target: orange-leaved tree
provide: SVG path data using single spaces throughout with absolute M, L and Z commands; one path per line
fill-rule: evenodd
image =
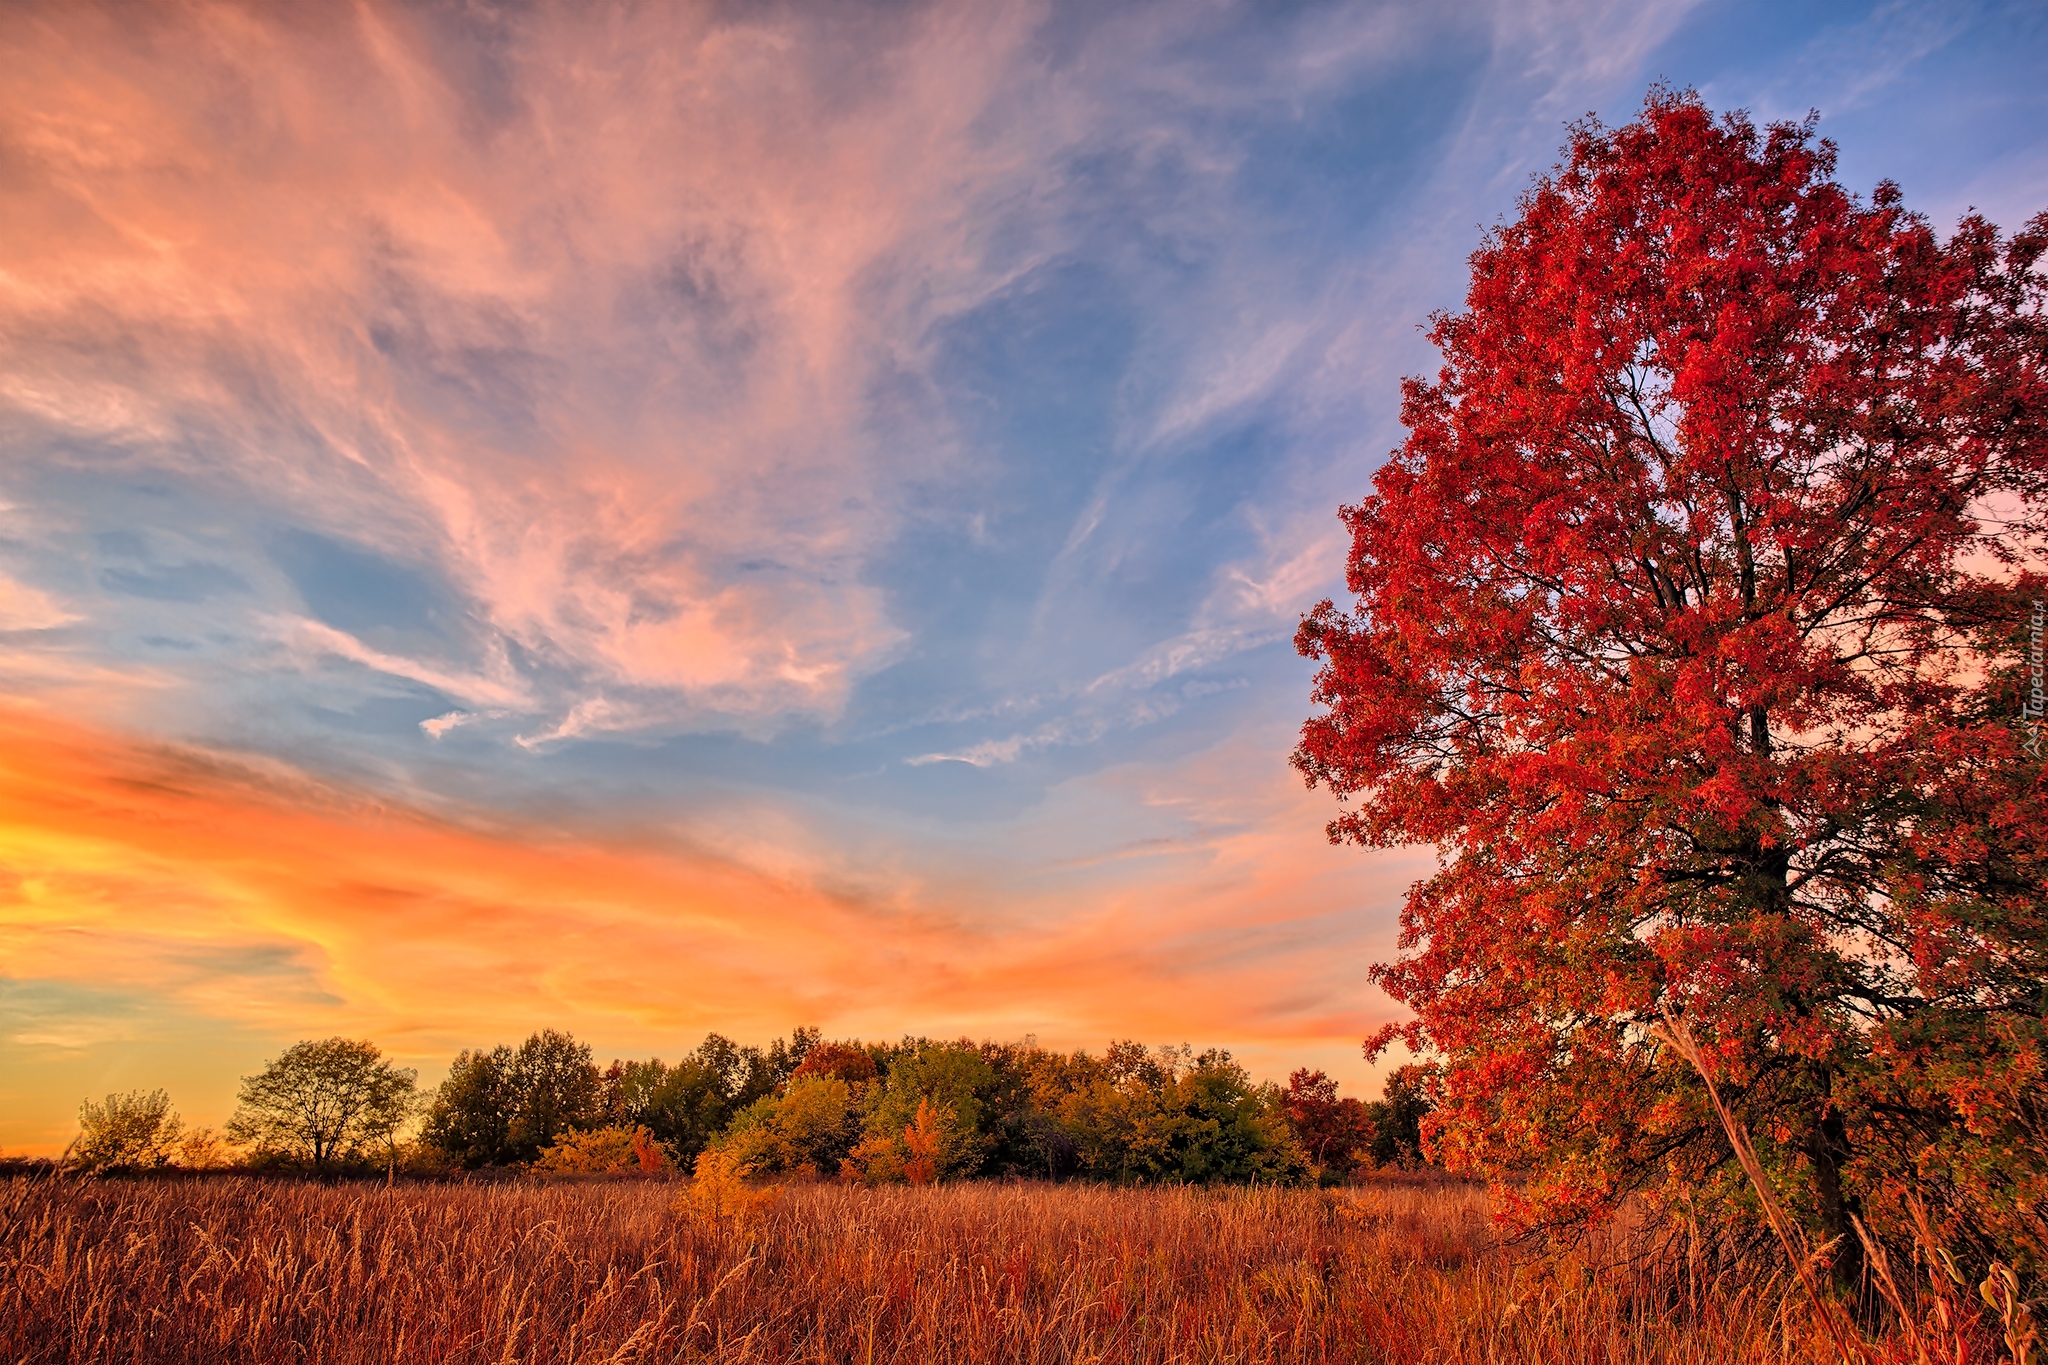
M 1337 1096 L 1338 1083 L 1321 1071 L 1302 1068 L 1292 1072 L 1281 1102 L 1287 1122 L 1311 1163 L 1321 1171 L 1341 1176 L 1369 1158 L 1378 1131 L 1366 1105 L 1357 1099 Z
M 1749 1196 L 1697 1078 L 1658 1033 L 1664 1012 L 1683 1017 L 1781 1193 L 1853 1274 L 1851 1219 L 1900 1230 L 1915 1198 L 1944 1210 L 1948 1236 L 2041 1266 L 2048 1253 L 2048 1111 L 2042 1082 L 2048 990 L 2042 766 L 2021 691 L 2030 620 L 2037 650 L 2048 414 L 2047 213 L 2010 240 L 1974 214 L 1942 238 L 1885 183 L 1865 202 L 1834 182 L 1834 149 L 1807 125 L 1756 126 L 1660 88 L 1629 126 L 1576 125 L 1565 158 L 1474 253 L 1465 308 L 1433 319 L 1440 374 L 1404 385 L 1405 438 L 1348 522 L 1350 609 L 1324 602 L 1303 620 L 1297 645 L 1321 664 L 1295 764 L 1345 801 L 1330 837 L 1372 845 L 1435 843 L 1441 867 L 1407 898 L 1398 958 L 1375 977 L 1414 1017 L 1372 1044 L 1402 1040 L 1435 1063 L 1430 1140 L 1438 1160 L 1503 1177 L 1523 1218 L 1596 1216 L 1636 1189 L 1733 1211 Z

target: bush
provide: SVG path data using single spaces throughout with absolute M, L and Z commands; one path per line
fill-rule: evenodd
M 183 1130 L 172 1149 L 171 1164 L 185 1170 L 221 1170 L 234 1168 L 242 1164 L 242 1154 L 236 1146 L 211 1127 L 202 1126 Z
M 162 1089 L 108 1095 L 100 1105 L 85 1100 L 80 1107 L 80 1132 L 67 1151 L 67 1158 L 82 1170 L 98 1173 L 160 1168 L 170 1164 L 179 1147 L 183 1123 L 171 1109 L 169 1095 Z
M 784 1175 L 808 1178 L 839 1173 L 861 1133 L 864 1090 L 830 1075 L 791 1081 L 782 1097 L 763 1098 L 741 1113 L 717 1147 L 738 1171 L 747 1176 Z
M 555 1174 L 598 1174 L 636 1171 L 650 1174 L 671 1169 L 675 1163 L 644 1126 L 630 1128 L 612 1127 L 569 1133 L 542 1152 L 534 1164 L 535 1171 Z
M 709 1149 L 697 1157 L 692 1181 L 673 1201 L 675 1210 L 699 1225 L 715 1229 L 721 1226 L 742 1230 L 758 1222 L 780 1199 L 781 1191 L 774 1186 L 760 1187 L 750 1185 L 728 1154 Z

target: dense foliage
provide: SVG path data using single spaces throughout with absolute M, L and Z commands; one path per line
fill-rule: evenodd
M 1682 1017 L 1777 1187 L 1851 1277 L 1860 1253 L 1853 1218 L 1904 1244 L 1922 1202 L 1955 1246 L 2048 1265 L 2048 916 L 2038 711 L 2024 706 L 2026 650 L 2039 660 L 2043 481 L 2048 472 L 2047 214 L 2009 241 L 1973 214 L 1943 240 L 1885 183 L 1864 203 L 1833 181 L 1835 150 L 1803 127 L 1714 118 L 1693 95 L 1654 91 L 1637 123 L 1575 128 L 1566 160 L 1475 253 L 1465 309 L 1434 319 L 1441 373 L 1404 387 L 1406 438 L 1347 520 L 1352 610 L 1324 602 L 1302 622 L 1299 647 L 1322 664 L 1296 764 L 1346 801 L 1332 840 L 1436 844 L 1443 866 L 1408 897 L 1399 958 L 1376 977 L 1416 1017 L 1397 1036 L 1433 1062 L 1430 1143 L 1448 1166 L 1493 1174 L 1531 1220 L 1598 1216 L 1638 1189 L 1701 1212 L 1738 1211 L 1749 1197 L 1726 1131 L 1661 1024 Z
M 80 1131 L 66 1152 L 67 1158 L 83 1169 L 95 1172 L 119 1172 L 154 1169 L 174 1163 L 184 1128 L 164 1089 L 107 1095 L 102 1102 L 84 1101 L 80 1108 Z
M 462 1165 L 475 1166 L 531 1161 L 569 1132 L 590 1127 L 600 1113 L 600 1077 L 587 1045 L 553 1029 L 536 1032 L 516 1049 L 501 1046 L 489 1051 L 465 1051 L 456 1058 L 426 1117 L 425 1138 Z
M 990 1176 L 1075 1177 L 1129 1184 L 1284 1182 L 1341 1175 L 1367 1164 L 1419 1164 L 1419 1142 L 1399 1136 L 1413 1131 L 1419 1098 L 1403 1075 L 1390 1084 L 1391 1101 L 1337 1100 L 1335 1083 L 1319 1072 L 1297 1072 L 1291 1090 L 1256 1083 L 1228 1054 L 1115 1043 L 1102 1055 L 1057 1053 L 1031 1045 L 907 1038 L 893 1045 L 821 1040 L 816 1030 L 803 1029 L 763 1050 L 712 1034 L 682 1062 L 618 1061 L 600 1070 L 586 1047 L 560 1034 L 538 1034 L 521 1047 L 462 1053 L 430 1106 L 422 1140 L 447 1161 L 466 1167 L 531 1163 L 550 1170 L 625 1170 L 688 1166 L 702 1153 L 716 1150 L 736 1173 L 753 1178 L 846 1178 L 872 1183 L 925 1182 Z M 538 1143 L 531 1075 L 518 1059 L 541 1047 L 574 1062 L 552 1073 L 560 1093 L 582 1096 L 551 1143 Z

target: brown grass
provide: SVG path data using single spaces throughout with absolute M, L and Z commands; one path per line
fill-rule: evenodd
M 0 1186 L 0 1359 L 9 1362 L 599 1362 L 1302 1362 L 1792 1362 L 1828 1356 L 1826 1336 L 1796 1288 L 1776 1278 L 1693 1282 L 1681 1266 L 1600 1268 L 1594 1247 L 1537 1260 L 1491 1245 L 1482 1192 L 1464 1186 L 1380 1186 L 1322 1195 L 1306 1191 L 1119 1190 L 1085 1186 L 793 1187 L 751 1222 L 693 1216 L 667 1183 L 332 1186 L 244 1178 L 134 1182 L 39 1178 Z

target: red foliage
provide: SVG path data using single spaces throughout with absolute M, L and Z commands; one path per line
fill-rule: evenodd
M 913 1186 L 927 1185 L 937 1178 L 944 1142 L 938 1114 L 928 1098 L 920 1098 L 914 1121 L 903 1130 L 903 1140 L 908 1156 L 904 1164 L 905 1179 Z
M 1376 1135 L 1376 1126 L 1365 1104 L 1354 1098 L 1338 1098 L 1338 1083 L 1321 1071 L 1302 1068 L 1291 1073 L 1283 1102 L 1290 1127 L 1313 1163 L 1341 1174 L 1366 1161 Z
M 1729 1157 L 1693 1077 L 1658 1044 L 1659 1010 L 1686 1014 L 1773 1171 L 1826 1236 L 1913 1184 L 1952 1210 L 1952 1228 L 2040 1257 L 2048 1127 L 2040 1083 L 2048 1002 L 2040 755 L 2027 752 L 2019 689 L 2028 602 L 2038 594 L 2048 436 L 2046 213 L 2010 242 L 1972 215 L 1944 243 L 1885 183 L 1865 204 L 1833 182 L 1834 148 L 1803 127 L 1714 118 L 1692 95 L 1654 91 L 1635 124 L 1575 127 L 1567 159 L 1475 253 L 1465 310 L 1434 319 L 1441 374 L 1404 385 L 1406 441 L 1347 520 L 1353 611 L 1325 602 L 1302 621 L 1298 647 L 1322 662 L 1296 765 L 1347 802 L 1332 840 L 1436 843 L 1445 861 L 1405 904 L 1400 958 L 1375 976 L 1416 1017 L 1395 1035 L 1435 1059 L 1434 1154 L 1453 1167 L 1532 1176 L 1519 1197 L 1530 1218 L 1597 1213 L 1631 1190 L 1727 1178 Z
M 835 1077 L 850 1084 L 875 1081 L 878 1073 L 875 1062 L 868 1052 L 858 1046 L 837 1042 L 822 1042 L 813 1045 L 806 1053 L 803 1061 L 788 1077 L 790 1083 L 810 1078 Z
M 655 1173 L 671 1168 L 674 1163 L 667 1153 L 656 1143 L 650 1131 L 642 1125 L 634 1129 L 632 1141 L 632 1151 L 639 1169 L 645 1173 Z

